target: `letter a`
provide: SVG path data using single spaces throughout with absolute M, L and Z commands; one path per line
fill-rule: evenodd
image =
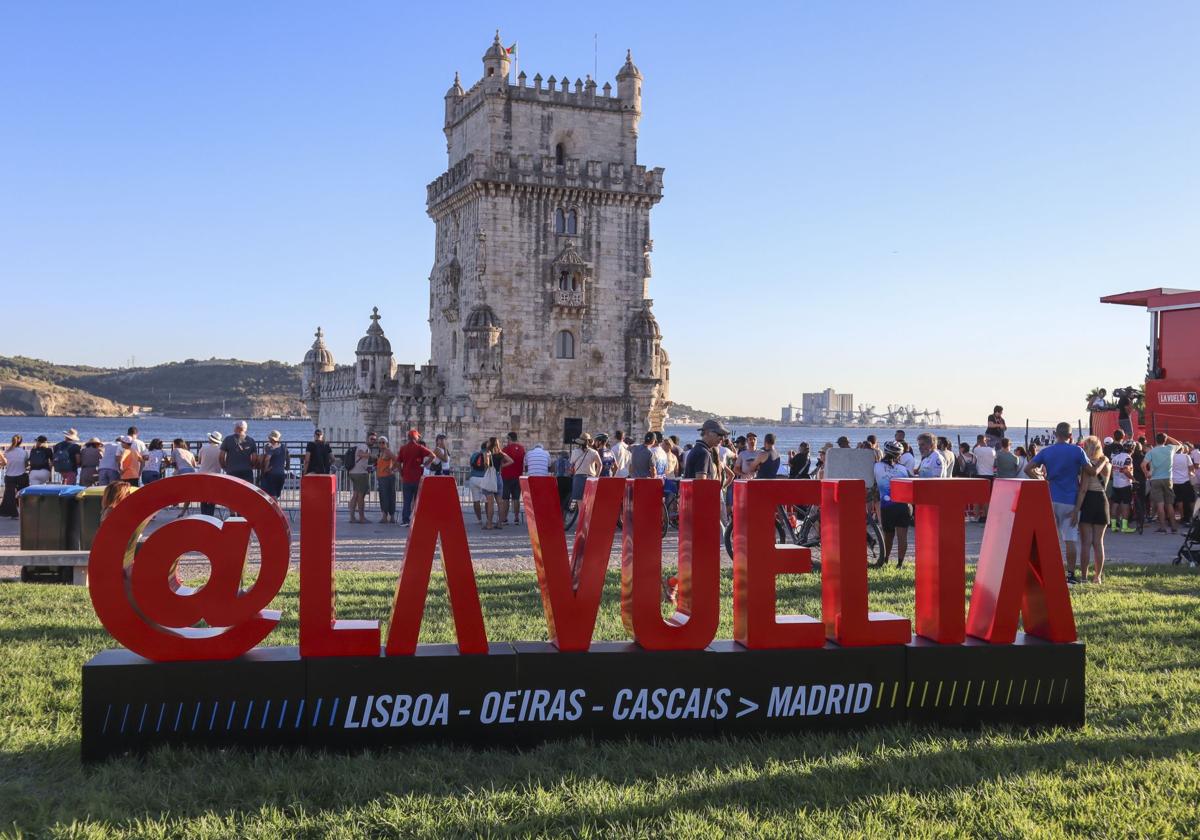
M 1076 628 L 1066 583 L 1048 486 L 1045 482 L 998 478 L 994 483 L 967 620 L 967 634 L 992 643 L 1009 645 L 1014 641 L 1020 615 L 1026 634 L 1054 642 L 1072 642 L 1076 640 Z
M 386 650 L 387 655 L 413 655 L 415 649 L 426 602 L 434 552 L 440 538 L 450 604 L 455 624 L 459 653 L 484 654 L 488 652 L 488 644 L 455 479 L 451 476 L 430 476 L 422 479 L 405 552 L 403 569 L 393 604 Z
M 566 541 L 556 479 L 548 476 L 521 477 L 522 496 L 550 641 L 561 651 L 587 651 L 590 645 L 620 510 L 625 479 L 611 478 L 588 479 L 582 502 L 571 560 L 567 558 Z

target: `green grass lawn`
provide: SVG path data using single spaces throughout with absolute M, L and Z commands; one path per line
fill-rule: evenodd
M 201 837 L 522 835 L 607 837 L 784 836 L 1196 836 L 1200 831 L 1200 621 L 1196 574 L 1173 567 L 1110 567 L 1105 585 L 1072 592 L 1081 637 L 1088 645 L 1088 725 L 1082 730 L 1029 733 L 1011 729 L 967 732 L 901 727 L 827 736 L 596 744 L 574 740 L 523 752 L 428 748 L 349 756 L 299 752 L 240 753 L 169 750 L 84 768 L 79 761 L 80 668 L 94 652 L 113 645 L 94 617 L 85 589 L 59 586 L 0 584 L 0 836 L 74 836 Z M 534 574 L 481 574 L 480 588 L 489 635 L 495 641 L 546 638 Z M 396 576 L 350 572 L 339 575 L 340 616 L 386 619 Z M 912 571 L 872 570 L 872 606 L 912 616 Z M 785 584 L 782 608 L 819 614 L 819 581 L 808 575 Z M 443 589 L 433 591 L 427 613 L 425 641 L 452 639 Z M 286 618 L 269 643 L 296 643 L 296 576 L 291 576 L 279 601 Z M 615 577 L 610 578 L 596 638 L 622 639 Z M 731 633 L 727 577 L 721 638 Z

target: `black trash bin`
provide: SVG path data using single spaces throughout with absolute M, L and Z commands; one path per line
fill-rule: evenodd
M 79 550 L 79 529 L 78 508 L 74 496 L 84 488 L 77 485 L 38 485 L 25 488 L 20 494 L 20 549 L 25 550 Z
M 78 485 L 36 485 L 24 489 L 20 494 L 20 549 L 25 550 L 58 550 L 67 551 L 80 550 L 78 505 L 74 497 L 84 488 Z M 22 565 L 21 581 L 38 581 L 71 582 L 74 576 L 71 567 Z

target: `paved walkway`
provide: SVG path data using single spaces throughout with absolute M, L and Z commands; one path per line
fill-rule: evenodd
M 339 513 L 336 544 L 336 554 L 339 568 L 398 572 L 401 565 L 408 529 L 399 525 L 367 524 L 351 524 L 345 511 Z M 470 507 L 464 507 L 470 548 L 475 568 L 481 572 L 514 571 L 533 571 L 533 565 L 529 535 L 524 523 L 494 531 L 483 531 L 475 522 Z M 1182 535 L 1161 535 L 1148 530 L 1145 534 L 1109 534 L 1106 538 L 1107 563 L 1157 564 L 1168 563 L 1174 558 L 1182 541 Z M 0 519 L 0 550 L 19 549 L 19 524 L 16 520 Z M 969 563 L 977 560 L 983 529 L 981 524 L 967 523 L 967 550 Z M 664 564 L 676 563 L 677 539 L 673 531 L 664 540 Z M 299 515 L 295 513 L 292 528 L 293 547 L 291 561 L 294 567 L 298 562 Z M 19 573 L 18 566 L 0 565 L 0 580 L 15 579 Z M 611 564 L 618 565 L 620 558 L 620 538 L 614 545 Z M 173 514 L 163 513 L 150 529 L 170 520 Z M 730 566 L 729 557 L 722 551 L 723 565 Z M 251 559 L 256 559 L 256 552 L 252 550 Z

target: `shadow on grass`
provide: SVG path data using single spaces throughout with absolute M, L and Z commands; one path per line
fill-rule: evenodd
M 838 809 L 891 792 L 941 793 L 1032 773 L 1059 773 L 1089 762 L 1166 759 L 1197 751 L 1200 735 L 1189 733 L 1141 737 L 1073 738 L 1051 734 L 1016 743 L 985 743 L 1001 729 L 982 734 L 897 727 L 853 734 L 592 744 L 579 740 L 552 743 L 523 753 L 426 746 L 380 754 L 327 754 L 304 751 L 249 754 L 164 749 L 140 759 L 129 758 L 81 769 L 75 744 L 38 747 L 0 756 L 0 777 L 11 796 L 15 780 L 22 801 L 9 799 L 17 822 L 62 823 L 99 820 L 125 825 L 135 820 L 179 820 L 220 813 L 236 821 L 265 807 L 294 807 L 300 802 L 306 810 L 355 808 L 396 796 L 426 797 L 435 809 L 486 791 L 488 796 L 560 790 L 564 784 L 644 785 L 661 789 L 631 805 L 614 796 L 612 808 L 583 803 L 566 793 L 555 824 L 637 824 L 683 810 L 750 809 L 761 817 L 794 814 L 797 808 Z M 548 818 L 539 814 L 510 821 L 497 815 L 493 827 L 511 831 L 534 830 Z M 53 802 L 44 801 L 47 783 L 58 792 Z M 110 799 L 115 789 L 124 789 L 121 799 Z M 170 796 L 171 790 L 186 790 L 186 795 Z

